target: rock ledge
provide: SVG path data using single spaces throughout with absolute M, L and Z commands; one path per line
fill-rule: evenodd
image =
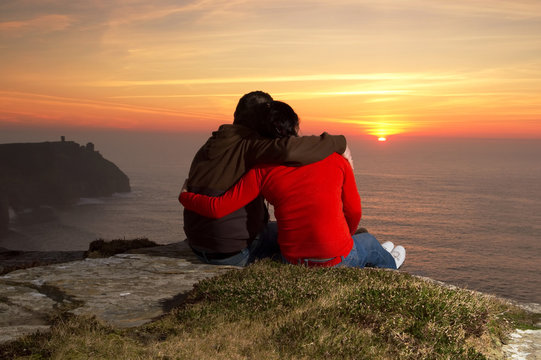
M 47 331 L 50 326 L 50 319 L 60 312 L 67 312 L 95 316 L 100 320 L 117 327 L 129 327 L 142 325 L 161 316 L 183 301 L 188 293 L 198 281 L 238 268 L 231 266 L 219 266 L 203 264 L 192 253 L 185 241 L 172 244 L 133 250 L 107 258 L 86 259 L 13 271 L 0 277 L 0 343 L 12 341 L 23 335 L 40 331 Z M 511 340 L 503 349 L 508 359 L 541 359 L 541 330 L 518 330 L 511 335 Z M 537 304 L 516 304 L 532 312 L 541 313 L 541 306 Z
M 95 315 L 98 319 L 117 327 L 127 327 L 136 326 L 149 322 L 162 315 L 181 302 L 196 282 L 235 268 L 230 266 L 218 266 L 203 264 L 193 255 L 185 242 L 168 245 L 134 250 L 107 258 L 87 259 L 14 271 L 0 277 L 0 343 L 13 340 L 24 334 L 47 330 L 52 317 L 59 312 L 66 311 L 75 314 Z

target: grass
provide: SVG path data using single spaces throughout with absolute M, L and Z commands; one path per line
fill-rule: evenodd
M 501 345 L 509 332 L 518 327 L 532 327 L 539 319 L 498 298 L 460 289 L 452 289 L 399 272 L 372 269 L 324 268 L 315 269 L 263 261 L 243 269 L 230 271 L 226 274 L 198 283 L 185 304 L 153 323 L 130 329 L 114 329 L 91 318 L 68 316 L 58 317 L 50 333 L 31 335 L 0 348 L 0 357 L 19 359 L 312 359 L 502 359 Z

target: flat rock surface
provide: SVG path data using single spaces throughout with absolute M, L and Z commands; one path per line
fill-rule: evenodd
M 50 318 L 60 311 L 68 311 L 72 313 L 94 315 L 99 319 L 117 327 L 138 326 L 159 317 L 181 302 L 196 282 L 235 268 L 228 266 L 218 266 L 203 264 L 193 255 L 184 242 L 162 246 L 137 250 L 107 258 L 87 259 L 14 271 L 0 277 L 0 342 L 10 341 L 23 334 L 48 329 Z
M 504 346 L 504 352 L 508 359 L 514 359 L 541 360 L 541 330 L 516 330 L 511 336 L 510 342 Z

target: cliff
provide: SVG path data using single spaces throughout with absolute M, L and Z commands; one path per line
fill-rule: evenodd
M 42 206 L 53 206 L 73 204 L 81 197 L 94 197 L 109 196 L 116 192 L 130 192 L 129 178 L 114 164 L 104 158 L 99 152 L 95 151 L 92 143 L 83 146 L 71 141 L 65 141 L 57 142 L 27 143 L 0 144 L 0 234 L 6 233 L 9 223 L 9 211 L 10 206 L 16 213 L 21 213 L 27 209 L 34 209 L 32 216 L 37 217 L 48 217 L 47 210 Z

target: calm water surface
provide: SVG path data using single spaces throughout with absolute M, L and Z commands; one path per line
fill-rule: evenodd
M 539 141 L 483 140 L 408 141 L 396 139 L 383 144 L 363 139 L 349 139 L 355 162 L 355 174 L 363 205 L 363 225 L 382 242 L 389 240 L 407 247 L 407 257 L 402 271 L 426 276 L 454 284 L 527 302 L 541 303 L 541 181 L 541 145 Z M 194 153 L 204 137 L 185 139 L 176 135 L 162 138 L 156 137 L 143 144 L 143 153 L 140 144 L 132 146 L 127 142 L 123 152 L 109 150 L 107 140 L 97 146 L 105 156 L 119 165 L 130 176 L 133 192 L 102 199 L 83 199 L 78 206 L 56 209 L 58 220 L 23 226 L 15 222 L 13 228 L 18 234 L 0 240 L 0 247 L 29 250 L 87 250 L 88 243 L 98 238 L 104 239 L 146 237 L 159 243 L 177 242 L 185 238 L 182 228 L 182 210 L 176 199 Z

